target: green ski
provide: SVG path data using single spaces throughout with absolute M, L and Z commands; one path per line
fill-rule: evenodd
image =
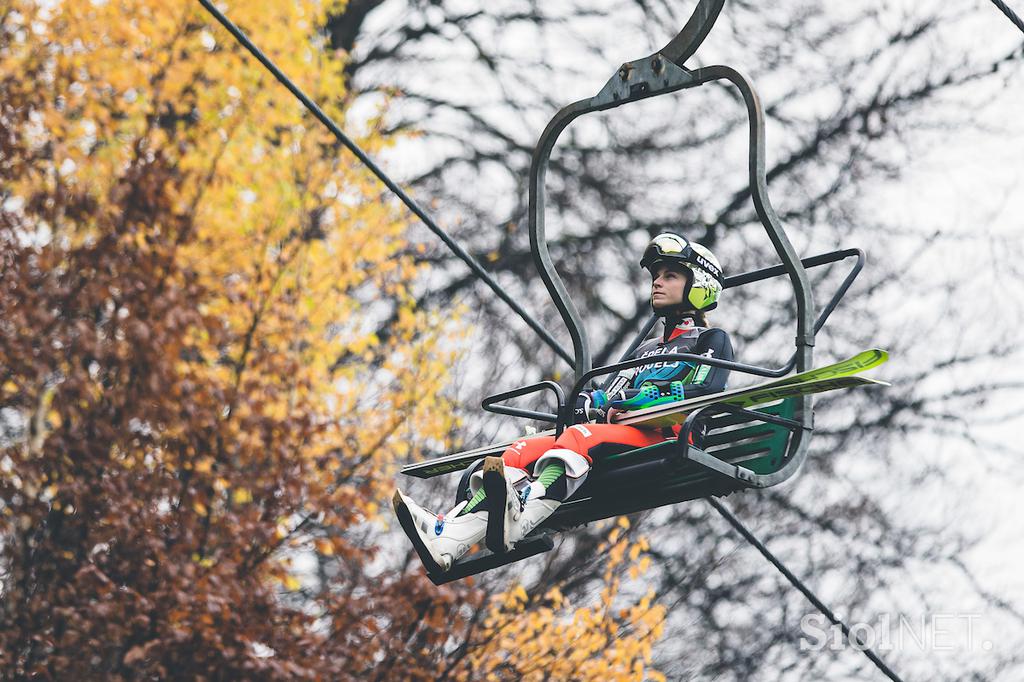
M 791 395 L 801 395 L 804 390 L 810 393 L 832 390 L 821 384 L 810 390 L 802 384 L 849 377 L 882 364 L 888 359 L 888 352 L 878 349 L 870 349 L 842 361 L 757 385 L 732 390 L 678 403 L 626 413 L 614 422 L 622 424 L 641 424 L 654 428 L 656 424 L 645 422 L 644 417 L 659 418 L 667 414 L 682 415 L 674 424 L 685 419 L 686 412 L 712 404 L 725 401 L 745 407 L 770 401 L 764 400 L 752 404 L 750 400 L 768 390 L 794 384 L 801 385 L 801 389 Z M 465 469 L 473 462 L 486 456 L 499 455 L 509 446 L 521 439 L 480 447 L 404 466 L 400 473 L 420 478 L 429 478 Z M 845 388 L 849 386 L 880 383 L 869 379 L 846 385 L 838 385 L 833 388 Z M 523 438 L 554 435 L 554 430 L 547 430 Z M 741 402 L 732 402 L 733 397 Z
M 724 402 L 745 407 L 772 401 L 766 399 L 751 404 L 750 397 L 769 390 L 789 385 L 849 377 L 882 364 L 888 359 L 888 353 L 880 349 L 869 349 L 849 358 L 836 363 L 798 373 L 783 378 L 702 397 L 620 414 L 613 419 L 616 424 L 640 424 L 653 427 L 660 425 L 648 421 L 648 418 L 657 418 L 669 414 L 681 413 L 682 417 L 667 424 L 681 423 L 689 411 L 712 404 Z M 834 389 L 822 387 L 819 391 L 809 386 L 806 391 L 792 394 L 799 395 L 819 392 Z M 732 402 L 735 397 L 740 402 Z M 861 383 L 878 383 L 870 381 Z
M 782 399 L 860 386 L 881 385 L 888 387 L 889 383 L 856 376 L 840 376 L 796 383 L 766 384 L 737 390 L 728 394 L 717 394 L 627 413 L 618 413 L 622 416 L 615 419 L 614 423 L 649 428 L 668 427 L 682 423 L 694 410 L 712 405 L 725 404 L 746 408 L 769 403 Z

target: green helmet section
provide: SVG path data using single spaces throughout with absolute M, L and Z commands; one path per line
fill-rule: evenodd
M 649 269 L 659 263 L 669 263 L 683 267 L 690 275 L 684 294 L 684 306 L 689 310 L 701 312 L 710 310 L 716 307 L 723 288 L 724 275 L 717 259 L 706 247 L 688 240 L 683 236 L 673 233 L 663 233 L 654 237 L 646 248 L 640 262 L 641 267 Z

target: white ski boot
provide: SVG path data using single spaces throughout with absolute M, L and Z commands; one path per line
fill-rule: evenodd
M 536 497 L 532 496 L 526 501 L 519 521 L 511 526 L 506 537 L 506 542 L 513 545 L 524 538 L 563 504 L 560 500 L 538 497 L 545 492 L 542 485 L 534 483 L 539 489 L 536 493 Z
M 482 511 L 456 516 L 468 503 L 463 501 L 447 514 L 436 515 L 420 506 L 397 489 L 392 501 L 395 512 L 404 531 L 409 538 L 428 573 L 434 574 L 445 572 L 475 544 L 484 538 L 487 526 L 486 513 Z
M 504 464 L 502 457 L 486 457 L 482 466 L 483 485 L 486 495 L 486 503 L 488 510 L 486 536 L 486 547 L 496 554 L 511 551 L 515 543 L 508 541 L 511 527 L 518 522 L 523 510 L 522 498 L 506 478 Z M 529 487 L 523 490 L 528 494 Z
M 510 552 L 516 544 L 560 506 L 561 501 L 550 499 L 540 499 L 545 493 L 544 486 L 536 481 L 531 481 L 520 491 L 516 490 L 506 476 L 502 459 L 498 457 L 487 457 L 483 466 L 483 478 L 489 510 L 487 520 L 486 545 L 494 553 Z

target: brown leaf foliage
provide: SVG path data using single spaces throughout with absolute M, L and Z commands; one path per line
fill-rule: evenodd
M 301 235 L 299 218 L 238 217 L 237 173 L 247 173 L 256 193 L 280 201 L 273 179 L 247 166 L 222 166 L 225 157 L 263 143 L 278 167 L 307 169 L 305 201 L 292 204 L 296 217 L 333 207 L 320 191 L 329 181 L 363 192 L 356 169 L 338 167 L 330 147 L 316 138 L 294 151 L 282 130 L 242 109 L 217 117 L 198 88 L 227 98 L 232 87 L 252 95 L 267 84 L 233 51 L 218 72 L 207 72 L 209 30 L 198 15 L 141 1 L 117 7 L 70 2 L 45 10 L 28 3 L 0 8 L 0 183 L 0 300 L 2 413 L 0 677 L 54 679 L 186 678 L 191 679 L 360 679 L 386 659 L 395 678 L 430 678 L 438 663 L 432 656 L 470 595 L 436 590 L 422 578 L 401 573 L 365 580 L 375 547 L 348 539 L 352 530 L 376 516 L 373 505 L 396 453 L 380 446 L 366 465 L 365 448 L 381 439 L 381 420 L 398 409 L 414 427 L 440 386 L 427 318 L 406 310 L 403 340 L 419 342 L 418 365 L 388 374 L 400 391 L 380 411 L 352 407 L 348 424 L 317 403 L 333 397 L 325 385 L 384 372 L 397 349 L 327 332 L 372 270 L 395 306 L 402 307 L 400 283 L 413 274 L 386 266 L 402 263 L 392 247 L 327 260 L 316 240 Z M 372 201 L 345 208 L 383 238 L 400 228 L 390 207 Z M 329 559 L 346 572 L 310 588 L 292 563 L 305 555 Z M 331 374 L 307 371 L 311 352 L 321 355 L 320 369 L 357 342 L 362 356 Z M 129 10 L 140 19 L 133 33 L 108 14 Z M 364 234 L 335 221 L 341 239 L 366 239 Z M 318 296 L 317 305 L 300 307 L 300 293 Z M 232 82 L 220 81 L 232 67 L 242 74 Z M 301 125 L 297 111 L 281 124 Z M 304 609 L 288 600 L 304 594 Z
M 471 582 L 438 589 L 407 564 L 385 560 L 381 509 L 398 462 L 446 438 L 455 426 L 444 385 L 458 346 L 454 322 L 417 309 L 410 289 L 419 273 L 401 215 L 362 168 L 338 156 L 331 140 L 195 7 L 136 0 L 102 3 L 70 0 L 56 3 L 6 2 L 0 9 L 0 679 L 472 679 L 542 674 L 559 661 L 580 679 L 641 679 L 662 617 L 646 598 L 614 610 L 619 588 L 610 571 L 596 607 L 572 609 L 560 599 L 533 605 L 519 587 L 490 601 Z M 318 47 L 315 31 L 332 3 L 300 2 L 234 7 L 233 17 L 320 102 L 337 101 L 344 90 L 343 61 Z M 373 152 L 390 143 L 373 120 L 361 144 Z M 569 639 L 587 643 L 571 658 L 562 656 Z M 386 339 L 373 332 L 389 319 Z

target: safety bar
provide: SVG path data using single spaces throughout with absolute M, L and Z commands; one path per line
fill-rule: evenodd
M 573 387 L 570 395 L 574 397 L 594 378 L 605 374 L 648 364 L 655 360 L 660 361 L 694 361 L 700 364 L 713 366 L 755 375 L 773 377 L 782 375 L 773 370 L 737 362 L 690 353 L 665 353 L 655 357 L 635 358 L 602 367 L 595 368 L 583 374 Z M 565 419 L 559 421 L 559 425 L 570 422 L 572 415 L 563 408 L 562 415 Z
M 493 413 L 538 420 L 558 424 L 558 415 L 563 413 L 565 409 L 565 395 L 561 386 L 553 381 L 547 380 L 539 383 L 517 388 L 506 392 L 492 395 L 483 399 L 482 408 Z M 557 413 L 541 412 L 494 404 L 503 401 L 547 389 L 554 393 L 558 404 Z
M 857 260 L 852 269 L 825 306 L 814 324 L 815 335 L 823 327 L 828 318 L 835 309 L 863 268 L 866 261 L 866 256 L 863 250 L 858 248 L 853 248 L 834 251 L 802 259 L 801 262 L 806 269 L 840 261 L 855 255 Z M 786 274 L 787 274 L 784 264 L 753 271 L 730 277 L 726 277 L 723 284 L 723 288 L 732 288 Z
M 853 256 L 857 259 L 853 267 L 819 314 L 813 325 L 813 335 L 817 334 L 848 291 L 853 282 L 862 270 L 866 261 L 866 254 L 862 249 L 852 248 L 829 252 L 802 259 L 801 262 L 806 269 L 837 262 Z M 732 288 L 782 275 L 788 272 L 783 264 L 724 278 L 723 288 Z M 796 366 L 799 350 L 790 357 L 783 369 L 786 374 Z
M 713 27 L 724 5 L 725 0 L 700 0 L 692 15 L 677 36 L 658 52 L 680 67 L 683 67 L 686 60 L 693 55 Z
M 723 287 L 729 289 L 786 274 L 785 266 L 780 264 L 766 268 L 751 271 L 737 275 L 725 277 Z M 858 255 L 857 272 L 862 267 L 865 254 L 861 249 L 852 248 L 829 252 L 801 259 L 801 263 L 807 268 L 839 261 L 853 255 Z

